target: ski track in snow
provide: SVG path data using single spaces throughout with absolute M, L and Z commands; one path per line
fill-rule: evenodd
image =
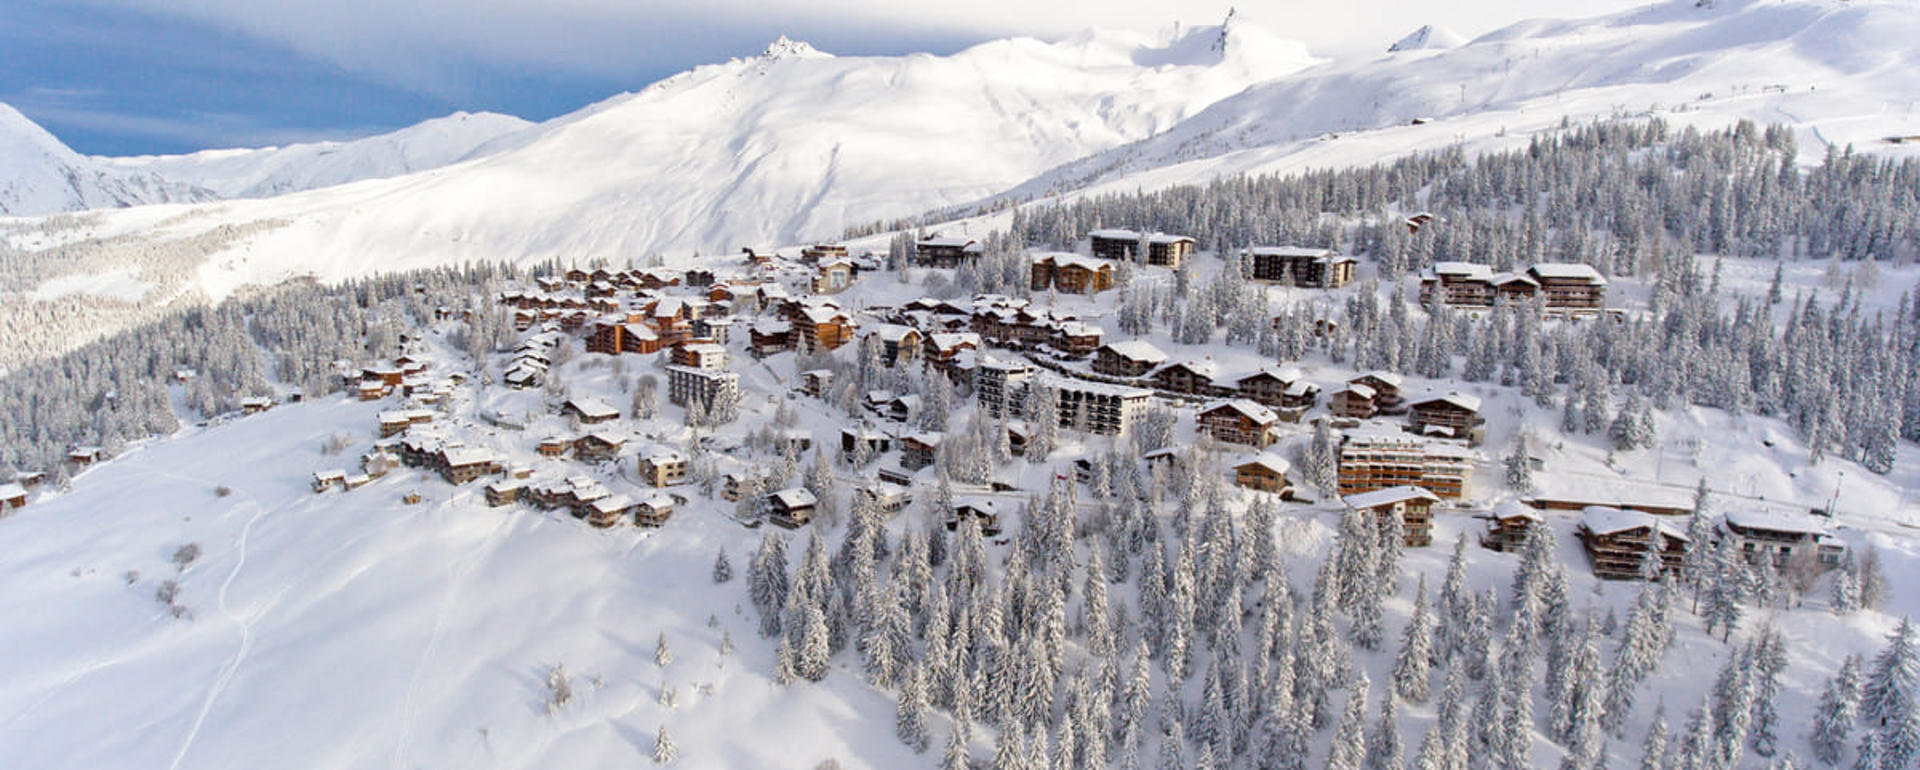
M 241 638 L 240 644 L 233 657 L 223 669 L 210 688 L 199 712 L 169 766 L 169 770 L 177 770 L 194 743 L 214 704 L 229 685 L 251 649 L 253 642 L 252 625 L 258 617 L 242 618 L 235 615 L 227 606 L 228 591 L 243 569 L 247 560 L 247 545 L 251 529 L 266 513 L 268 509 L 251 500 L 247 503 L 257 509 L 243 526 L 238 541 L 237 558 L 233 569 L 222 583 L 217 596 L 217 607 L 223 615 L 239 627 Z
M 424 671 L 429 661 L 433 660 L 436 649 L 444 635 L 449 610 L 456 605 L 456 599 L 468 577 L 506 542 L 510 519 L 503 518 L 485 540 L 475 549 L 473 554 L 458 565 L 449 567 L 447 586 L 437 609 L 433 627 L 416 663 L 403 700 L 398 735 L 395 742 L 392 766 L 396 768 L 407 767 L 406 751 L 415 715 L 414 705 Z

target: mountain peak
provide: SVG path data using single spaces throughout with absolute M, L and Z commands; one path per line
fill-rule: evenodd
M 782 34 L 766 48 L 757 58 L 764 60 L 777 60 L 791 58 L 830 58 L 831 55 L 820 51 L 804 41 L 795 41 Z
M 1388 48 L 1388 53 L 1424 50 L 1438 50 L 1455 48 L 1467 42 L 1462 36 L 1448 28 L 1432 25 L 1423 25 Z

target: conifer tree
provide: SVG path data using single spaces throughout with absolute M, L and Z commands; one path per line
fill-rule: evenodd
M 653 752 L 653 761 L 657 764 L 668 764 L 674 762 L 678 755 L 678 750 L 669 735 L 666 726 L 662 723 L 657 732 Z
M 1332 745 L 1326 766 L 1327 770 L 1361 770 L 1363 761 L 1368 745 L 1365 726 L 1368 685 L 1366 674 L 1362 673 L 1355 682 L 1348 697 L 1347 704 L 1334 733 Z
M 1433 653 L 1427 599 L 1426 581 L 1424 575 L 1419 579 L 1414 609 L 1403 634 L 1402 643 L 1393 668 L 1392 677 L 1395 693 L 1411 702 L 1424 703 L 1431 695 L 1431 678 L 1430 669 Z
M 1809 739 L 1816 760 L 1829 766 L 1837 766 L 1844 753 L 1858 713 L 1858 704 L 1862 690 L 1861 657 L 1854 653 L 1846 658 L 1824 691 L 1813 715 L 1813 723 Z
M 1401 770 L 1403 758 L 1403 749 L 1400 738 L 1394 696 L 1389 692 L 1382 699 L 1378 718 L 1370 735 L 1365 760 L 1366 770 Z

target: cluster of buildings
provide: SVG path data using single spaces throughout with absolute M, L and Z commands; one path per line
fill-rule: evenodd
M 1607 279 L 1591 266 L 1577 263 L 1540 263 L 1518 272 L 1497 272 L 1487 265 L 1465 262 L 1448 261 L 1435 263 L 1421 274 L 1420 302 L 1467 308 L 1491 308 L 1498 302 L 1525 304 L 1538 300 L 1548 312 L 1572 316 L 1596 315 L 1604 311 Z

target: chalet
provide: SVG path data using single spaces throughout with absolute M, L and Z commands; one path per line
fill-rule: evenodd
M 1420 301 L 1424 304 L 1437 303 L 1452 306 L 1491 307 L 1495 301 L 1494 273 L 1488 265 L 1454 261 L 1434 262 L 1421 276 Z
M 567 508 L 575 517 L 586 517 L 590 511 L 589 507 L 593 502 L 610 497 L 613 493 L 600 483 L 588 476 L 574 476 L 564 480 L 531 486 L 522 493 L 532 504 L 545 509 Z
M 800 375 L 802 383 L 802 391 L 815 398 L 824 398 L 828 396 L 833 376 L 833 371 L 825 369 L 818 369 L 802 372 Z
M 1141 459 L 1150 475 L 1157 471 L 1173 469 L 1184 460 L 1185 453 L 1180 447 L 1169 446 L 1142 454 Z
M 1364 373 L 1348 381 L 1349 384 L 1364 385 L 1373 391 L 1373 404 L 1377 413 L 1388 414 L 1399 414 L 1405 410 L 1401 389 L 1403 379 L 1399 374 L 1377 370 Z
M 587 462 L 598 462 L 614 459 L 626 443 L 624 438 L 607 432 L 593 432 L 582 436 L 573 443 L 575 458 Z
M 1488 529 L 1480 538 L 1481 545 L 1491 550 L 1506 552 L 1518 550 L 1524 543 L 1532 527 L 1544 524 L 1544 516 L 1537 510 L 1519 501 L 1507 500 L 1498 505 L 1487 515 Z
M 984 251 L 983 246 L 977 242 L 963 237 L 935 237 L 917 241 L 914 257 L 915 263 L 924 266 L 947 268 L 955 268 L 964 263 L 976 260 Z
M 665 487 L 685 482 L 688 470 L 688 460 L 685 454 L 673 448 L 657 445 L 652 445 L 643 449 L 638 456 L 637 468 L 640 479 L 652 487 Z
M 485 499 L 489 506 L 499 507 L 515 503 L 519 500 L 526 487 L 525 481 L 515 480 L 503 480 L 490 483 L 483 489 Z
M 817 500 L 812 492 L 802 487 L 796 487 L 773 492 L 767 496 L 768 512 L 769 519 L 777 525 L 791 529 L 809 523 L 815 511 Z
M 585 507 L 586 519 L 590 525 L 599 528 L 611 527 L 631 515 L 634 501 L 626 495 L 610 495 L 588 503 Z
M 912 502 L 913 497 L 910 491 L 887 484 L 868 484 L 855 491 L 857 497 L 881 512 L 889 514 L 897 513 Z
M 1151 378 L 1158 389 L 1172 392 L 1204 397 L 1223 396 L 1233 392 L 1233 388 L 1217 382 L 1221 371 L 1218 364 L 1210 360 L 1185 360 L 1166 364 L 1152 373 Z
M 1140 377 L 1166 362 L 1167 355 L 1148 342 L 1139 339 L 1103 344 L 1096 352 L 1092 367 L 1095 372 L 1117 377 Z
M 1288 476 L 1291 464 L 1286 460 L 1270 453 L 1263 453 L 1233 467 L 1235 484 L 1239 487 L 1278 495 L 1284 500 L 1292 497 L 1292 489 Z
M 645 527 L 661 527 L 671 518 L 675 505 L 674 498 L 662 492 L 653 492 L 641 496 L 631 507 L 635 525 Z
M 382 411 L 378 414 L 379 432 L 382 438 L 390 437 L 404 432 L 414 425 L 433 423 L 434 412 L 428 409 L 416 408 L 412 409 Z
M 69 463 L 78 467 L 85 467 L 105 459 L 104 451 L 100 447 L 94 446 L 80 446 L 70 451 L 67 457 Z
M 807 350 L 834 350 L 853 339 L 854 328 L 850 318 L 839 309 L 828 306 L 814 306 L 801 309 L 793 321 L 798 334 L 797 344 L 804 344 Z
M 855 271 L 853 261 L 842 258 L 834 258 L 820 262 L 815 275 L 810 279 L 810 290 L 816 294 L 837 294 L 852 286 Z
M 1538 263 L 1529 268 L 1527 273 L 1538 285 L 1544 306 L 1550 310 L 1559 310 L 1574 314 L 1595 313 L 1604 308 L 1607 279 L 1590 265 L 1575 263 Z
M 933 464 L 943 436 L 936 432 L 916 432 L 899 438 L 902 448 L 901 466 L 909 470 L 917 470 Z
M 863 426 L 859 428 L 844 428 L 841 432 L 841 452 L 848 456 L 853 456 L 864 442 L 869 458 L 891 450 L 892 438 L 886 434 Z
M 738 502 L 744 489 L 748 487 L 750 479 L 746 474 L 735 472 L 730 472 L 723 475 L 720 494 L 722 499 L 732 502 Z
M 1810 515 L 1794 516 L 1748 510 L 1727 511 L 1720 523 L 1719 536 L 1730 540 L 1744 558 L 1752 564 L 1770 559 L 1776 567 L 1785 567 L 1796 562 L 1808 564 L 1821 571 L 1839 567 L 1847 548 L 1822 521 Z
M 587 334 L 585 347 L 587 352 L 617 355 L 625 353 L 642 354 L 657 353 L 661 346 L 661 339 L 653 329 L 639 323 L 628 322 L 623 318 L 616 316 L 598 321 L 591 326 Z
M 350 490 L 364 486 L 372 481 L 373 477 L 368 474 L 356 474 L 347 476 L 342 483 L 343 489 Z
M 1479 427 L 1484 421 L 1479 414 L 1481 399 L 1476 396 L 1455 392 L 1442 396 L 1427 398 L 1411 404 L 1409 418 L 1412 429 L 1415 433 L 1476 441 L 1478 437 Z
M 810 433 L 802 429 L 795 428 L 781 431 L 773 436 L 773 450 L 785 454 L 789 453 L 796 456 L 812 450 L 813 441 Z
M 594 425 L 608 422 L 618 419 L 620 412 L 613 407 L 595 399 L 569 399 L 563 403 L 560 411 L 563 416 L 571 416 L 577 418 L 581 424 Z
M 438 469 L 447 482 L 453 484 L 463 484 L 483 476 L 499 473 L 501 469 L 500 463 L 492 453 L 482 449 L 471 447 L 450 447 L 441 450 L 438 460 Z
M 36 488 L 46 480 L 46 473 L 41 471 L 23 472 L 25 471 L 14 474 L 13 482 L 30 491 Z
M 750 350 L 754 355 L 762 357 L 779 353 L 791 348 L 793 343 L 792 323 L 782 320 L 764 319 L 755 323 L 749 328 L 750 336 Z
M 1143 234 L 1132 230 L 1116 229 L 1093 230 L 1089 235 L 1090 247 L 1094 256 L 1104 259 L 1132 261 L 1138 259 L 1140 247 L 1144 244 L 1148 250 L 1144 260 L 1146 264 L 1176 269 L 1193 252 L 1195 241 L 1190 237 L 1160 233 Z
M 1386 516 L 1400 517 L 1405 547 L 1424 547 L 1432 542 L 1432 524 L 1431 507 L 1441 499 L 1432 492 L 1417 486 L 1397 486 L 1342 497 L 1347 507 L 1379 519 Z
M 1371 417 L 1377 412 L 1376 403 L 1376 394 L 1373 388 L 1357 383 L 1349 383 L 1333 393 L 1329 399 L 1329 410 L 1335 417 L 1362 419 Z
M 923 405 L 923 398 L 915 393 L 902 396 L 895 396 L 884 403 L 879 411 L 881 415 L 895 422 L 908 422 L 921 413 Z
M 923 342 L 921 333 L 910 327 L 898 324 L 879 324 L 868 330 L 865 336 L 866 344 L 877 346 L 880 363 L 889 369 L 913 362 L 920 353 Z
M 1271 445 L 1276 439 L 1275 431 L 1279 418 L 1273 411 L 1255 402 L 1245 399 L 1233 399 L 1212 404 L 1201 409 L 1197 417 L 1200 430 L 1220 441 L 1262 448 Z
M 981 346 L 981 336 L 971 332 L 937 332 L 926 336 L 923 344 L 925 360 L 937 368 L 943 368 L 949 364 L 963 351 L 976 350 Z
M 684 283 L 693 286 L 708 286 L 714 284 L 716 276 L 712 270 L 699 268 L 691 268 L 684 272 Z
M 392 391 L 394 387 L 376 379 L 360 380 L 357 384 L 355 390 L 358 399 L 362 401 L 373 401 L 383 398 Z
M 1051 290 L 1063 293 L 1078 294 L 1096 293 L 1114 288 L 1114 268 L 1110 262 L 1070 253 L 1054 253 L 1034 257 L 1031 264 L 1031 288 L 1034 292 Z
M 723 370 L 727 367 L 728 361 L 727 350 L 722 346 L 713 342 L 687 342 L 673 348 L 671 359 L 674 365 L 714 371 Z
M 1466 483 L 1473 464 L 1471 451 L 1457 445 L 1393 433 L 1358 432 L 1346 434 L 1339 450 L 1338 487 L 1341 495 L 1350 495 L 1398 486 L 1419 486 L 1445 499 L 1458 499 L 1464 496 Z
M 1592 562 L 1596 576 L 1605 579 L 1642 580 L 1649 572 L 1650 558 L 1658 557 L 1658 568 L 1667 572 L 1678 572 L 1691 543 L 1682 528 L 1648 513 L 1592 505 L 1583 511 L 1575 530 Z
M 240 403 L 243 414 L 249 415 L 261 413 L 269 410 L 275 405 L 271 397 L 252 397 L 242 399 Z
M 1074 320 L 1065 320 L 1057 323 L 1054 327 L 1054 333 L 1049 341 L 1050 345 L 1060 352 L 1076 357 L 1083 357 L 1094 353 L 1101 343 L 1105 331 L 1099 326 Z
M 845 245 L 823 243 L 804 247 L 801 253 L 802 260 L 811 263 L 818 263 L 824 260 L 828 260 L 837 258 L 844 259 L 849 257 L 849 250 Z
M 314 472 L 311 485 L 314 493 L 320 493 L 333 488 L 343 486 L 347 473 L 342 470 L 333 469 Z M 22 490 L 22 502 L 24 502 L 24 490 Z
M 1291 247 L 1254 247 L 1242 254 L 1247 274 L 1253 280 L 1285 284 L 1301 288 L 1330 289 L 1343 287 L 1352 281 L 1356 261 L 1349 257 L 1340 256 L 1330 249 Z
M 1263 369 L 1235 380 L 1235 391 L 1239 397 L 1254 401 L 1277 411 L 1282 419 L 1295 422 L 1318 399 L 1319 387 L 1305 381 L 1298 367 L 1287 366 L 1279 369 Z
M 679 366 L 668 366 L 669 401 L 675 405 L 686 406 L 697 402 L 706 408 L 712 408 L 716 400 L 724 396 L 731 397 L 738 395 L 738 375 L 732 372 L 716 371 Z
M 975 498 L 956 501 L 946 524 L 949 530 L 957 530 L 961 522 L 970 520 L 978 523 L 982 534 L 991 537 L 1001 533 L 999 501 L 989 498 Z
M 572 440 L 564 437 L 556 436 L 551 436 L 541 440 L 537 447 L 537 453 L 544 457 L 561 457 L 573 444 Z

